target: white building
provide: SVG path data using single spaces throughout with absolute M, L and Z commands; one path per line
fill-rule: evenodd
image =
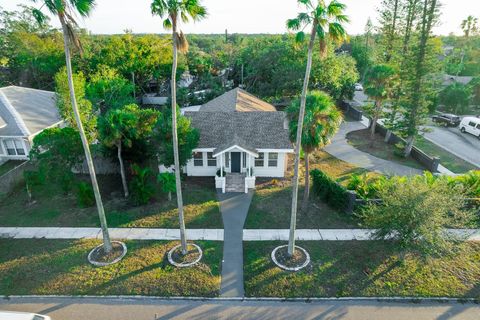
M 216 177 L 216 186 L 224 191 L 230 191 L 243 192 L 255 187 L 255 177 L 284 177 L 287 166 L 288 154 L 294 152 L 289 136 L 288 126 L 285 113 L 276 111 L 275 107 L 238 88 L 236 88 L 211 101 L 200 107 L 198 111 L 190 112 L 185 112 L 185 116 L 191 119 L 192 125 L 200 131 L 200 139 L 198 147 L 194 151 L 193 158 L 188 161 L 185 170 L 188 176 L 207 176 Z
M 0 88 L 0 164 L 9 160 L 27 160 L 32 143 L 33 138 L 45 129 L 51 127 L 60 126 L 63 122 L 58 112 L 55 101 L 56 96 L 54 92 L 40 90 L 14 86 Z

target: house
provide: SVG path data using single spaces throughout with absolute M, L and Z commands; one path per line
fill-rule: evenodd
M 473 77 L 469 76 L 456 76 L 445 74 L 442 76 L 441 82 L 442 80 L 442 86 L 446 87 L 455 83 L 459 83 L 463 85 L 468 85 L 473 79 Z
M 14 86 L 0 88 L 0 164 L 9 160 L 27 160 L 29 152 L 31 148 L 33 138 L 45 129 L 56 126 L 60 126 L 63 122 L 58 112 L 55 100 L 56 96 L 54 92 L 40 90 Z
M 236 88 L 222 95 L 203 105 L 196 111 L 187 111 L 183 114 L 191 120 L 191 125 L 200 131 L 200 139 L 197 147 L 193 152 L 193 157 L 186 163 L 185 172 L 189 176 L 215 177 L 216 187 L 226 191 L 245 192 L 255 187 L 255 177 L 284 177 L 287 166 L 288 154 L 295 152 L 289 138 L 288 122 L 285 113 L 277 111 L 274 106 L 248 93 L 240 88 Z

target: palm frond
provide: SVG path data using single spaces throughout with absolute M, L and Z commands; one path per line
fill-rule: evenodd
M 85 17 L 89 16 L 90 13 L 96 5 L 95 0 L 69 0 L 71 8 L 73 9 L 81 15 L 79 16 Z M 61 2 L 59 1 L 57 0 L 57 2 Z
M 169 13 L 168 7 L 168 3 L 164 0 L 153 0 L 150 7 L 151 8 L 151 12 L 153 15 L 157 15 L 161 17 L 163 17 Z
M 170 19 L 168 18 L 164 20 L 163 23 L 163 27 L 168 30 L 172 29 L 172 23 Z

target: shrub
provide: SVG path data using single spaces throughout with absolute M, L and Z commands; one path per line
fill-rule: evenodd
M 313 184 L 313 191 L 320 199 L 324 201 L 333 208 L 343 210 L 346 208 L 347 200 L 347 189 L 342 186 L 328 176 L 323 172 L 317 169 L 311 171 L 311 173 Z
M 175 174 L 167 172 L 165 172 L 157 175 L 157 182 L 159 182 L 160 183 L 162 188 L 162 192 L 167 193 L 169 201 L 173 200 L 172 199 L 171 193 L 176 191 L 176 181 Z
M 438 254 L 449 251 L 453 248 L 452 245 L 456 239 L 445 234 L 444 229 L 469 226 L 475 220 L 473 211 L 465 209 L 465 198 L 460 190 L 451 187 L 445 178 L 431 180 L 424 176 L 416 176 L 408 179 L 395 177 L 389 180 L 393 183 L 387 183 L 384 188 L 378 190 L 382 203 L 371 202 L 365 205 L 360 215 L 366 227 L 377 229 L 373 237 L 377 239 L 389 239 L 393 234 L 403 249 L 408 250 L 417 250 L 426 254 Z
M 223 174 L 223 177 L 227 176 L 226 175 L 226 173 L 224 169 L 223 172 L 222 172 L 221 171 L 219 168 L 216 173 L 217 178 L 218 177 L 221 177 L 221 173 L 224 173 Z
M 404 153 L 405 148 L 405 144 L 402 142 L 398 142 L 400 143 L 395 144 L 395 149 L 394 147 L 393 153 L 394 155 L 400 158 L 405 158 L 405 151 Z
M 82 181 L 77 184 L 77 202 L 79 206 L 84 208 L 93 206 L 95 203 L 95 198 L 94 194 L 93 189 L 90 183 L 84 182 Z
M 148 203 L 152 197 L 154 193 L 154 188 L 149 180 L 151 174 L 151 170 L 148 168 L 142 168 L 135 164 L 132 167 L 132 174 L 133 176 L 130 184 L 131 198 L 133 202 L 137 205 L 142 205 Z

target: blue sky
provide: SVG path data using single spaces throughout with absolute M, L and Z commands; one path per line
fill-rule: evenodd
M 285 20 L 294 16 L 298 9 L 296 0 L 203 0 L 203 4 L 209 9 L 209 17 L 203 21 L 182 27 L 185 33 L 222 33 L 227 29 L 232 33 L 285 33 Z M 113 33 L 122 33 L 125 29 L 129 29 L 136 33 L 163 33 L 159 17 L 152 17 L 150 13 L 150 0 L 97 0 L 97 6 L 91 17 L 81 21 L 81 25 L 94 33 L 108 34 Z M 475 14 L 480 17 L 480 0 L 441 0 L 443 5 L 441 23 L 435 30 L 436 34 L 461 33 L 459 25 L 468 14 Z M 342 0 L 348 6 L 347 13 L 351 17 L 351 22 L 348 26 L 348 33 L 353 34 L 362 33 L 366 22 L 369 16 L 375 23 L 376 17 L 376 10 L 382 0 Z M 19 4 L 31 4 L 30 0 L 0 0 L 0 6 L 6 9 L 14 9 Z

